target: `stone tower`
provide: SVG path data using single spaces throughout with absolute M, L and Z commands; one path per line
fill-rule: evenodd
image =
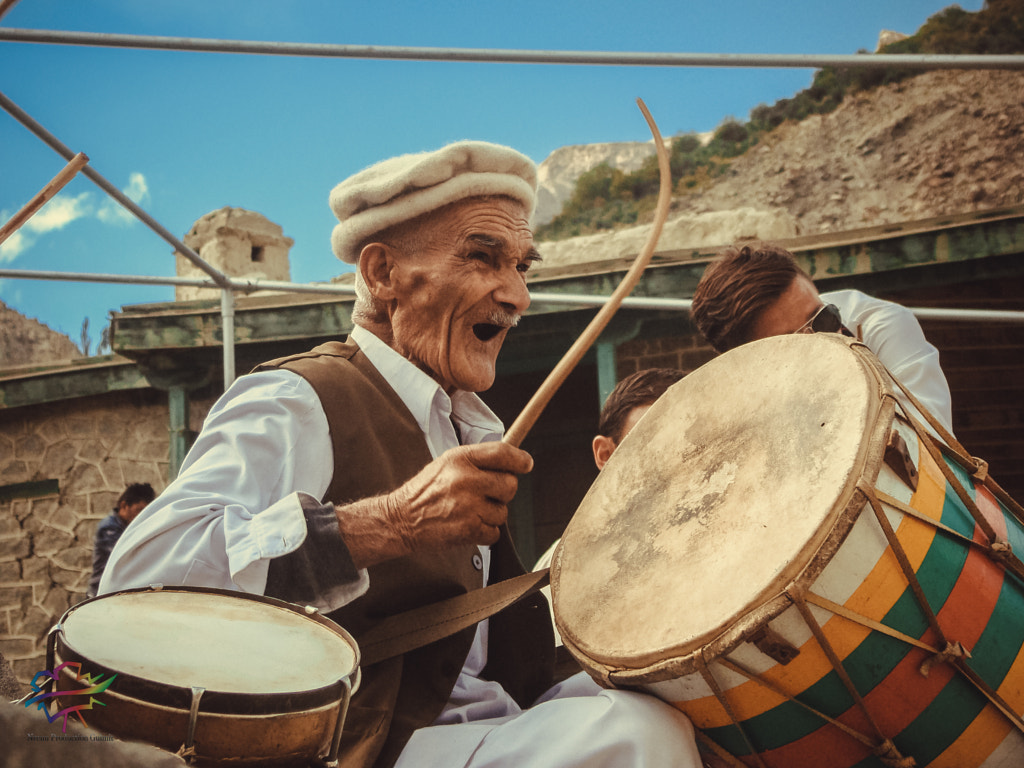
M 183 241 L 213 267 L 232 277 L 286 281 L 290 281 L 289 250 L 294 243 L 292 239 L 284 236 L 282 228 L 259 213 L 239 208 L 226 207 L 207 214 L 197 220 Z M 175 293 L 176 301 L 219 298 L 219 289 L 176 286 Z M 180 254 L 176 254 L 176 272 L 179 277 L 206 277 L 205 273 Z

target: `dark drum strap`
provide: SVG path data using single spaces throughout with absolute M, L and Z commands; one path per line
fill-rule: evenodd
M 549 581 L 549 569 L 528 573 L 436 603 L 411 610 L 387 618 L 356 639 L 360 651 L 361 663 L 366 666 L 403 654 L 454 634 L 491 616 L 547 585 Z

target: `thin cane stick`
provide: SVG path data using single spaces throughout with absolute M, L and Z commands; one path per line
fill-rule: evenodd
M 519 447 L 552 397 L 605 327 L 619 307 L 623 299 L 632 291 L 653 254 L 668 214 L 672 189 L 668 152 L 656 125 L 642 100 L 638 98 L 637 102 L 653 135 L 659 164 L 660 184 L 656 216 L 646 243 L 620 284 L 541 385 L 504 436 L 503 442 Z
M 80 169 L 88 163 L 89 159 L 84 153 L 78 153 L 68 163 L 63 170 L 59 173 L 19 211 L 6 223 L 0 229 L 0 245 L 16 231 L 78 174 Z

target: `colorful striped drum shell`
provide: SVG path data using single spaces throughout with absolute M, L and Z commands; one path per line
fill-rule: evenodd
M 863 346 L 831 334 L 771 338 L 733 350 L 686 377 L 653 406 L 609 461 L 565 532 L 552 569 L 555 618 L 564 643 L 593 677 L 613 686 L 645 689 L 684 711 L 709 740 L 748 765 L 775 768 L 839 768 L 886 765 L 872 750 L 884 737 L 919 766 L 960 768 L 1024 766 L 1024 735 L 954 663 L 930 661 L 940 643 L 878 518 L 884 515 L 946 639 L 959 642 L 970 654 L 959 662 L 980 678 L 1018 717 L 1024 710 L 1024 591 L 1021 580 L 989 557 L 986 537 L 955 490 L 958 483 L 995 531 L 1015 552 L 1024 552 L 1024 528 L 1015 514 L 947 457 L 945 474 L 914 428 L 898 414 L 885 372 Z M 917 475 L 916 488 L 882 460 L 885 444 L 895 430 Z M 791 660 L 760 641 L 763 637 L 790 652 Z M 843 678 L 844 674 L 863 701 L 858 705 Z

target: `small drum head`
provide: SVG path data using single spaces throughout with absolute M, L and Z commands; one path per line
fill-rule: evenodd
M 322 689 L 350 676 L 358 664 L 356 646 L 346 633 L 324 620 L 318 623 L 295 606 L 257 597 L 219 591 L 168 588 L 163 590 L 134 590 L 102 596 L 72 609 L 61 622 L 65 644 L 81 657 L 117 672 L 168 686 L 185 687 L 198 686 L 211 691 L 242 694 L 289 693 Z
M 672 387 L 647 413 L 616 450 L 585 497 L 565 531 L 551 572 L 556 624 L 568 647 L 577 655 L 614 669 L 634 669 L 691 656 L 753 609 L 785 590 L 809 563 L 851 495 L 864 462 L 865 435 L 879 412 L 879 384 L 863 358 L 836 334 L 779 336 L 747 344 L 713 360 Z

